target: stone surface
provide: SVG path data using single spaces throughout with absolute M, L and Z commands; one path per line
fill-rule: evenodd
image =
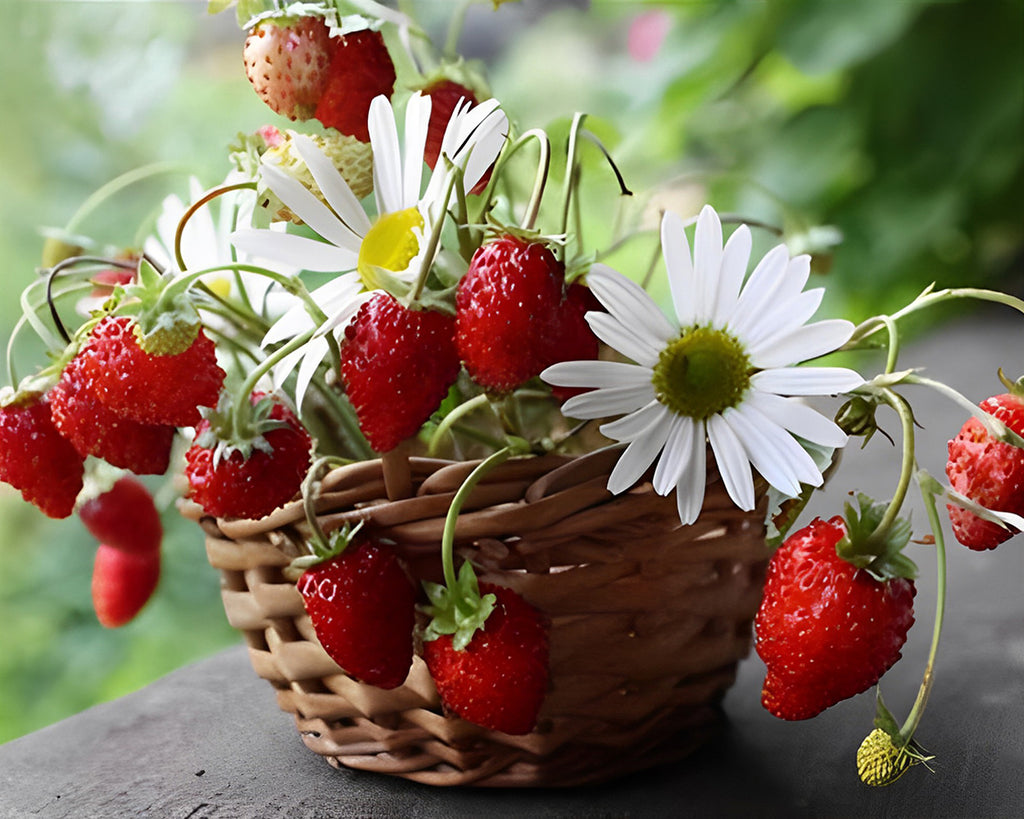
M 854 765 L 855 748 L 871 729 L 874 703 L 870 692 L 838 705 L 811 721 L 787 724 L 771 717 L 758 705 L 763 668 L 755 656 L 742 665 L 737 684 L 724 701 L 729 725 L 717 740 L 686 762 L 635 775 L 598 787 L 553 791 L 440 790 L 369 774 L 335 770 L 303 746 L 290 717 L 277 709 L 271 687 L 255 676 L 241 647 L 177 671 L 138 692 L 0 746 L 0 817 L 312 817 L 493 817 L 834 816 L 1019 817 L 1024 798 L 1024 608 L 1024 537 L 1017 537 L 990 553 L 976 554 L 950 542 L 947 617 L 937 664 L 934 690 L 918 739 L 934 755 L 934 774 L 918 766 L 889 788 L 871 789 L 859 784 Z M 924 365 L 977 401 L 998 389 L 994 367 L 1019 368 L 1024 337 L 1000 311 L 961 323 L 906 349 L 902 365 Z M 916 695 L 931 635 L 935 594 L 932 549 L 918 544 L 911 553 L 922 569 L 916 608 L 918 621 L 901 661 L 882 681 L 887 703 L 902 719 Z M 866 490 L 884 499 L 897 481 L 895 454 L 878 436 L 865 451 L 849 446 L 837 484 L 814 502 L 813 511 L 826 516 L 838 511 L 848 490 Z M 941 477 L 946 443 L 964 419 L 958 407 L 916 388 L 908 392 L 919 414 L 921 466 Z M 918 502 L 914 512 L 915 532 L 923 535 L 926 521 Z M 896 436 L 899 427 L 891 414 L 879 415 L 884 427 Z

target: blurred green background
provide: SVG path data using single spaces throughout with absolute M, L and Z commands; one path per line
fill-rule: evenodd
M 492 10 L 489 2 L 473 7 L 465 20 L 463 52 L 488 60 L 492 90 L 521 127 L 546 126 L 564 133 L 567 115 L 585 110 L 636 194 L 624 207 L 595 150 L 580 216 L 586 238 L 598 248 L 611 223 L 650 228 L 664 206 L 695 212 L 703 203 L 780 227 L 793 250 L 812 248 L 829 293 L 828 309 L 856 320 L 900 306 L 930 282 L 1024 289 L 1024 3 L 1016 1 L 822 0 L 555 3 L 533 0 Z M 0 326 L 6 341 L 20 311 L 15 295 L 35 276 L 42 245 L 40 226 L 63 226 L 94 190 L 119 174 L 156 161 L 182 162 L 210 186 L 226 173 L 225 148 L 237 134 L 268 122 L 285 125 L 252 94 L 241 68 L 242 35 L 230 13 L 209 18 L 203 2 L 7 2 L 7 25 L 1 27 L 0 254 L 9 297 L 0 302 Z M 51 522 L 3 486 L 0 496 L 0 741 L 11 739 L 103 700 L 122 695 L 193 659 L 239 641 L 223 620 L 216 575 L 206 564 L 201 535 L 173 512 L 173 488 L 152 482 L 167 510 L 164 575 L 157 596 L 134 623 L 114 632 L 99 627 L 91 610 L 89 583 L 94 544 L 75 519 Z M 82 229 L 117 246 L 135 243 L 168 190 L 184 191 L 186 176 L 157 177 L 95 212 Z M 609 257 L 621 270 L 641 275 L 656 244 L 650 231 Z M 456 2 L 412 2 L 429 29 L 440 34 Z M 644 24 L 665 35 L 655 54 L 629 51 Z M 19 364 L 28 371 L 38 351 L 18 345 Z M 829 238 L 838 230 L 844 242 L 832 249 Z

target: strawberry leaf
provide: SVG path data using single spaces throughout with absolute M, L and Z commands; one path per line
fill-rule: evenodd
M 917 576 L 917 566 L 901 552 L 909 542 L 912 532 L 910 521 L 904 518 L 896 518 L 885 531 L 878 531 L 887 511 L 887 505 L 876 501 L 863 494 L 857 494 L 857 506 L 848 502 L 845 507 L 847 535 L 836 544 L 836 554 L 853 565 L 867 571 L 878 580 L 883 581 L 897 577 L 912 579 Z

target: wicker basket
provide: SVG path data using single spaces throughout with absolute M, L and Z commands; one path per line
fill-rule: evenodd
M 713 734 L 721 719 L 718 703 L 735 678 L 737 662 L 750 650 L 752 620 L 759 603 L 767 552 L 764 541 L 764 504 L 750 514 L 736 510 L 716 473 L 710 473 L 703 512 L 694 526 L 679 526 L 674 498 L 657 496 L 648 482 L 616 498 L 604 488 L 618 451 L 604 450 L 575 458 L 555 456 L 511 460 L 489 473 L 469 496 L 455 533 L 457 554 L 472 561 L 480 579 L 511 587 L 550 618 L 550 687 L 535 732 L 522 736 L 507 736 L 443 714 L 426 665 L 417 657 L 405 684 L 388 692 L 348 678 L 320 647 L 295 586 L 282 573 L 293 557 L 302 554 L 306 524 L 301 503 L 294 502 L 259 521 L 213 520 L 191 505 L 184 513 L 200 521 L 206 533 L 209 561 L 222 572 L 224 605 L 230 623 L 244 633 L 255 671 L 275 687 L 280 708 L 293 714 L 305 744 L 334 765 L 389 774 L 433 785 L 520 786 L 566 786 L 604 780 L 686 756 Z M 413 578 L 442 580 L 439 543 L 449 502 L 475 463 L 401 458 L 355 463 L 327 474 L 316 509 L 325 531 L 361 519 L 379 535 L 393 539 Z

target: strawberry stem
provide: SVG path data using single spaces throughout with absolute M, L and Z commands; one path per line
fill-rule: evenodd
M 890 389 L 883 389 L 879 392 L 883 400 L 896 411 L 901 423 L 903 439 L 900 474 L 896 490 L 881 520 L 868 538 L 868 543 L 884 546 L 888 533 L 897 520 L 914 474 L 915 458 L 915 438 L 913 414 L 906 400 Z
M 428 455 L 435 455 L 442 439 L 460 419 L 483 406 L 490 406 L 487 394 L 482 393 L 468 400 L 461 403 L 443 417 L 430 439 L 428 446 Z
M 164 174 L 182 174 L 191 173 L 192 169 L 183 163 L 160 162 L 151 164 L 135 169 L 117 177 L 102 186 L 86 199 L 67 223 L 65 229 L 66 233 L 74 233 L 83 222 L 97 209 L 123 190 L 139 182 Z
M 906 373 L 901 380 L 906 383 L 930 387 L 950 399 L 964 408 L 981 422 L 992 436 L 1000 441 L 1019 448 L 1024 448 L 1024 439 L 1003 422 L 983 410 L 976 404 L 953 388 L 943 383 L 912 373 Z
M 935 541 L 936 559 L 936 606 L 932 637 L 926 665 L 919 691 L 909 714 L 900 729 L 900 735 L 904 749 L 910 744 L 923 716 L 934 680 L 934 666 L 943 624 L 947 586 L 947 564 L 943 533 L 934 493 L 927 488 L 924 483 L 919 482 L 922 496 Z
M 479 482 L 486 474 L 509 458 L 513 448 L 506 446 L 491 455 L 476 466 L 463 482 L 453 498 L 446 517 L 441 543 L 442 561 L 445 583 L 449 590 L 457 589 L 458 585 L 454 564 L 454 538 L 460 512 L 465 501 Z
M 448 168 L 450 174 L 438 214 L 432 228 L 427 247 L 422 260 L 420 270 L 409 297 L 409 305 L 418 301 L 425 287 L 439 245 L 449 203 L 457 180 L 461 178 L 462 171 L 453 165 Z
M 202 207 L 214 199 L 229 192 L 246 189 L 251 190 L 256 190 L 256 182 L 243 182 L 235 184 L 226 185 L 210 190 L 188 208 L 179 220 L 175 234 L 173 248 L 175 259 L 179 269 L 183 271 L 187 269 L 182 253 L 181 244 L 185 227 L 189 219 Z

